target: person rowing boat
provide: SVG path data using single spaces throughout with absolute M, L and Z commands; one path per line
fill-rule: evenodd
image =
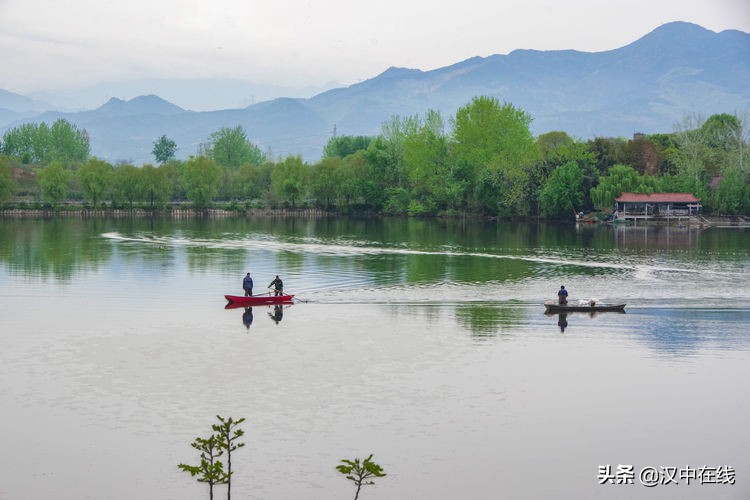
M 275 296 L 278 296 L 283 295 L 283 282 L 277 274 L 275 278 L 268 286 L 269 290 L 272 286 L 274 289 Z

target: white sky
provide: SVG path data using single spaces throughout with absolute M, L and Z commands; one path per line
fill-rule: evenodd
M 332 82 L 349 84 L 375 76 L 391 66 L 428 70 L 456 63 L 470 57 L 504 54 L 519 48 L 546 50 L 565 49 L 596 51 L 614 49 L 632 42 L 670 20 L 693 22 L 716 32 L 731 28 L 750 33 L 750 0 L 381 0 L 367 3 L 355 0 L 71 0 L 0 0 L 0 88 L 18 93 L 84 87 L 104 81 L 150 78 L 234 78 L 258 83 L 300 88 Z

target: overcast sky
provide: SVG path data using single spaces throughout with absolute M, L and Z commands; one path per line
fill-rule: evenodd
M 81 0 L 0 0 L 0 88 L 19 93 L 85 87 L 99 82 L 148 78 L 234 78 L 259 83 L 301 88 L 329 83 L 348 84 L 374 77 L 391 66 L 429 70 L 459 62 L 470 57 L 506 54 L 516 49 L 604 51 L 626 45 L 668 21 L 688 21 L 718 32 L 729 28 L 750 32 L 750 0 L 381 0 L 367 3 L 354 0 Z

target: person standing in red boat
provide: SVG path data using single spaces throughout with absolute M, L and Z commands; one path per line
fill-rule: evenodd
M 245 296 L 252 296 L 253 282 L 253 280 L 249 272 L 248 272 L 243 280 L 243 288 L 245 292 Z
M 274 287 L 275 296 L 283 295 L 283 282 L 277 274 L 275 278 L 269 285 L 268 288 Z
M 567 304 L 567 301 L 568 293 L 564 286 L 561 286 L 560 290 L 558 292 L 558 300 L 559 304 L 564 305 L 562 304 Z

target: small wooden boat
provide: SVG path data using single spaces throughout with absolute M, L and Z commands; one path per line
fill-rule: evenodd
M 244 296 L 225 295 L 229 305 L 236 307 L 246 307 L 258 305 L 278 304 L 283 303 L 289 303 L 293 301 L 294 295 L 276 295 L 266 295 Z
M 547 312 L 555 313 L 574 312 L 623 312 L 626 305 L 625 303 L 615 303 L 589 302 L 581 304 L 574 302 L 569 302 L 566 304 L 560 304 L 556 301 L 550 300 L 543 303 Z

